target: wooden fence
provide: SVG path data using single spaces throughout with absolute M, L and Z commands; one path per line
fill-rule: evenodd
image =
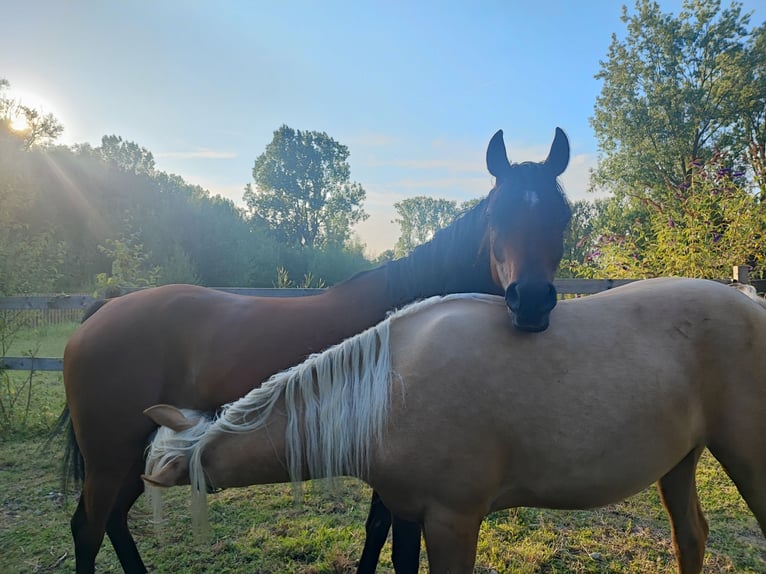
M 95 301 L 94 297 L 87 295 L 32 295 L 0 298 L 0 314 L 5 315 L 7 321 L 20 321 L 26 326 L 36 328 L 40 326 L 65 322 L 79 322 L 84 311 Z M 555 284 L 559 294 L 563 296 L 572 296 L 593 294 L 635 281 L 635 279 L 556 279 Z M 44 357 L 0 357 L 0 369 L 15 370 L 62 371 L 62 358 Z M 218 290 L 252 296 L 273 296 L 286 297 L 311 295 L 322 291 L 322 289 L 268 288 L 222 288 Z M 766 280 L 750 281 L 747 266 L 734 266 L 731 280 L 721 280 L 721 282 L 735 281 L 753 284 L 759 292 L 766 291 Z

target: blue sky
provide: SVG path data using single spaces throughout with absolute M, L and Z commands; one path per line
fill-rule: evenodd
M 351 176 L 367 190 L 365 208 L 372 217 L 356 230 L 373 255 L 394 245 L 398 234 L 393 204 L 409 196 L 427 195 L 461 201 L 486 194 L 492 183 L 484 164 L 485 148 L 495 130 L 503 128 L 511 161 L 543 160 L 558 125 L 569 135 L 573 158 L 561 181 L 571 199 L 587 198 L 588 169 L 595 164 L 598 150 L 588 121 L 601 85 L 593 78 L 606 55 L 612 32 L 623 35 L 620 0 L 566 0 L 456 2 L 214 1 L 165 0 L 141 1 L 26 0 L 3 3 L 4 27 L 0 38 L 0 72 L 23 102 L 54 113 L 66 127 L 62 142 L 98 144 L 102 135 L 115 134 L 144 146 L 153 152 L 158 167 L 241 203 L 243 185 L 251 181 L 252 165 L 282 123 L 297 129 L 323 131 L 350 148 Z M 751 23 L 766 20 L 763 0 L 748 0 L 744 9 L 755 11 Z M 681 0 L 660 0 L 663 11 L 678 12 Z

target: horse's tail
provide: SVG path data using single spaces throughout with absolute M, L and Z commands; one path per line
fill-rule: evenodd
M 61 413 L 44 444 L 46 449 L 62 432 L 66 432 L 65 443 L 65 450 L 61 468 L 62 478 L 62 491 L 65 497 L 71 484 L 76 488 L 81 486 L 84 480 L 85 471 L 84 460 L 76 439 L 68 405 L 65 405 Z M 84 323 L 107 303 L 110 299 L 97 299 L 86 309 L 79 323 Z
M 84 460 L 78 444 L 75 435 L 68 405 L 65 405 L 45 444 L 47 446 L 55 438 L 63 432 L 66 432 L 65 443 L 65 450 L 61 468 L 62 484 L 62 492 L 66 497 L 70 484 L 76 488 L 81 486 L 84 480 L 85 472 Z
M 95 300 L 88 308 L 87 308 L 82 317 L 80 323 L 84 323 L 88 319 L 104 306 L 111 299 L 105 298 Z

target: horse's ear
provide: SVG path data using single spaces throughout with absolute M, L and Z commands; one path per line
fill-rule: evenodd
M 556 176 L 562 174 L 568 165 L 570 156 L 570 149 L 568 139 L 566 135 L 561 128 L 557 127 L 555 132 L 555 136 L 548 156 L 545 163 Z
M 501 179 L 510 171 L 511 167 L 507 157 L 507 154 L 503 139 L 503 130 L 498 130 L 491 139 L 487 151 L 486 158 L 488 171 L 496 178 Z
M 189 483 L 188 459 L 185 457 L 176 457 L 166 464 L 160 469 L 154 472 L 150 475 L 142 474 L 141 479 L 150 486 L 159 487 L 170 487 Z
M 146 415 L 159 425 L 167 427 L 176 432 L 180 432 L 188 429 L 194 426 L 197 421 L 187 418 L 180 409 L 170 405 L 161 404 L 155 405 L 144 410 L 144 414 Z

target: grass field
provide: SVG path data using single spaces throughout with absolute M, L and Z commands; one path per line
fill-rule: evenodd
M 290 485 L 261 486 L 227 491 L 210 497 L 212 536 L 208 542 L 196 542 L 189 525 L 188 488 L 168 490 L 165 507 L 166 519 L 157 533 L 142 496 L 132 511 L 130 525 L 149 570 L 158 573 L 268 573 L 333 574 L 353 572 L 364 541 L 364 526 L 370 494 L 368 486 L 348 478 L 334 490 L 321 485 L 307 486 L 302 506 L 295 506 Z M 521 508 L 492 514 L 482 525 L 476 573 L 675 573 L 667 518 L 653 487 L 621 503 L 590 512 L 565 512 Z M 77 498 L 74 492 L 64 501 L 59 480 L 60 442 L 45 448 L 45 431 L 59 413 L 65 398 L 58 373 L 36 375 L 33 385 L 33 423 L 25 430 L 0 434 L 0 573 L 74 572 L 73 548 L 69 531 L 69 520 Z M 698 474 L 699 493 L 711 530 L 704 572 L 750 574 L 766 572 L 766 541 L 738 493 L 716 462 L 706 453 Z M 24 335 L 19 346 L 40 343 L 39 355 L 59 356 L 72 325 Z M 97 572 L 122 572 L 108 540 L 98 556 Z M 393 573 L 387 543 L 378 572 Z M 424 550 L 421 556 L 421 571 L 428 571 Z

